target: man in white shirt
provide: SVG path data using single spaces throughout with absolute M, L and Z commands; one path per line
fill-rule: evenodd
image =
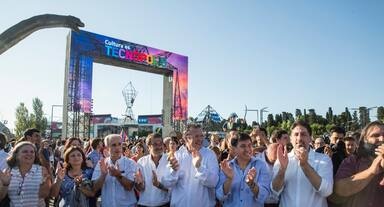
M 5 134 L 1 132 L 0 133 L 0 171 L 2 171 L 8 167 L 8 166 L 6 162 L 9 155 L 9 154 L 4 151 L 5 147 L 7 144 L 7 138 Z
M 200 126 L 195 124 L 189 124 L 183 135 L 183 138 L 185 142 L 185 146 L 182 146 L 174 155 L 170 154 L 168 158 L 170 166 L 166 176 L 163 177 L 162 182 L 166 188 L 172 188 L 171 206 L 180 207 L 180 206 L 187 207 L 195 207 L 197 206 L 212 207 L 216 205 L 215 196 L 215 188 L 218 182 L 219 176 L 219 168 L 217 158 L 213 151 L 202 147 L 202 143 L 204 138 L 202 130 Z
M 311 128 L 305 121 L 297 121 L 292 125 L 291 132 L 291 142 L 295 148 L 289 153 L 287 153 L 287 149 L 280 145 L 279 145 L 277 154 L 278 160 L 275 164 L 273 170 L 273 180 L 271 184 L 271 191 L 276 195 L 280 195 L 280 206 L 300 206 L 323 207 L 327 207 L 326 197 L 332 193 L 333 185 L 333 172 L 332 163 L 329 157 L 323 154 L 310 150 L 311 134 Z
M 148 206 L 155 207 L 169 206 L 170 196 L 168 191 L 159 180 L 164 176 L 168 169 L 167 165 L 168 163 L 167 156 L 164 152 L 164 147 L 163 140 L 160 134 L 149 134 L 146 140 L 146 144 L 148 147 L 150 154 L 143 157 L 138 160 L 138 166 L 143 177 L 144 182 L 136 185 L 138 190 L 140 190 L 140 197 L 138 202 L 139 206 Z
M 134 161 L 122 155 L 122 143 L 120 135 L 116 134 L 111 134 L 105 137 L 104 141 L 110 155 L 108 158 L 104 158 L 100 160 L 95 169 L 93 173 L 92 179 L 94 182 L 94 192 L 102 188 L 101 197 L 102 205 L 100 206 L 107 207 L 132 207 L 136 206 L 137 201 L 133 190 L 135 177 L 134 176 L 137 170 L 137 166 Z

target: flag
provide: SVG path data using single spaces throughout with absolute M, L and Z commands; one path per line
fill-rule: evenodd
M 121 141 L 121 142 L 125 142 L 127 138 L 127 134 L 125 132 L 123 128 L 120 133 Z

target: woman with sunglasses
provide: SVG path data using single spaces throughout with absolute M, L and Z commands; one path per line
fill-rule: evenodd
M 49 196 L 51 181 L 51 179 L 47 169 L 37 164 L 38 162 L 38 158 L 36 154 L 36 148 L 33 143 L 26 141 L 22 141 L 16 145 L 7 161 L 9 169 L 0 173 L 0 177 L 4 187 L 8 188 L 8 195 L 10 199 L 10 207 L 22 207 L 26 206 L 31 207 L 44 207 L 45 205 L 44 199 Z

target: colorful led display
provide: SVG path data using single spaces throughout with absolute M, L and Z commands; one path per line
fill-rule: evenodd
M 188 57 L 170 52 L 109 37 L 81 30 L 80 32 L 71 32 L 70 60 L 68 78 L 68 100 L 71 100 L 68 106 L 68 111 L 79 111 L 87 113 L 91 113 L 92 105 L 92 68 L 93 62 L 97 62 L 104 63 L 109 61 L 116 61 L 127 62 L 134 66 L 147 66 L 156 69 L 167 70 L 173 73 L 173 80 L 174 92 L 173 97 L 174 101 L 173 120 L 187 120 L 188 116 Z

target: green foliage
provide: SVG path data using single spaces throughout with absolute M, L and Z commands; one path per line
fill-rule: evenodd
M 378 107 L 377 112 L 377 116 L 378 120 L 384 121 L 384 107 L 382 106 L 380 107 Z
M 32 106 L 33 106 L 33 113 L 30 114 L 27 108 L 24 103 L 20 103 L 20 104 L 16 109 L 16 117 L 15 128 L 16 136 L 17 138 L 21 138 L 23 136 L 23 132 L 28 128 L 37 128 L 43 135 L 44 136 L 45 131 L 47 128 L 47 119 L 44 115 L 43 109 L 43 105 L 42 101 L 38 98 L 34 98 Z
M 324 134 L 325 131 L 326 133 L 325 129 L 326 131 L 326 127 L 323 125 L 316 123 L 314 123 L 310 125 L 312 130 L 312 135 L 313 137 L 318 136 Z
M 20 104 L 16 109 L 16 117 L 15 128 L 16 138 L 21 138 L 23 135 L 23 133 L 26 129 L 31 127 L 30 118 L 29 112 L 24 103 L 20 103 Z

